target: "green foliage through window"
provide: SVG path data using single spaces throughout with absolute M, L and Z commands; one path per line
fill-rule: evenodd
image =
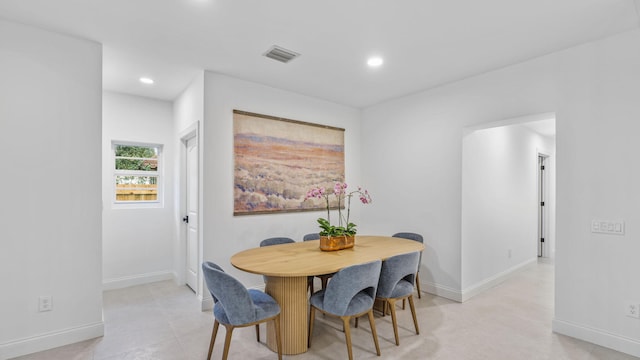
M 115 165 L 117 170 L 128 170 L 151 171 L 157 171 L 157 147 L 130 146 L 122 145 L 117 145 L 115 149 L 116 160 Z

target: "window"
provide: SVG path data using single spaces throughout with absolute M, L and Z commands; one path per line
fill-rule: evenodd
M 161 145 L 139 144 L 119 143 L 113 142 L 114 158 L 114 203 L 159 203 L 161 199 L 161 149 Z

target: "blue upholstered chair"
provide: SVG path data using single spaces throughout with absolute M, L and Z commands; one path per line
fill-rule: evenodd
M 265 322 L 273 320 L 275 325 L 278 359 L 282 359 L 282 345 L 280 329 L 280 306 L 272 297 L 260 291 L 252 289 L 248 290 L 237 280 L 223 271 L 219 266 L 210 262 L 203 262 L 202 267 L 207 286 L 214 300 L 214 322 L 208 356 L 210 360 L 220 322 L 226 328 L 226 334 L 222 360 L 227 360 L 233 330 L 237 327 L 245 327 L 255 325 L 257 341 L 260 341 L 259 324 Z
M 383 301 L 383 313 L 390 309 L 396 344 L 399 345 L 399 341 L 397 321 L 395 306 L 396 301 L 401 300 L 408 299 L 414 323 L 416 334 L 419 334 L 419 330 L 412 293 L 414 288 L 416 270 L 419 262 L 419 252 L 414 252 L 394 256 L 387 259 L 383 262 L 376 294 L 376 299 Z
M 261 241 L 259 245 L 260 247 L 276 245 L 283 244 L 291 243 L 295 243 L 295 240 L 292 239 L 287 237 L 271 237 L 273 238 L 268 238 Z M 263 279 L 266 284 L 266 276 L 263 276 Z
M 335 273 L 332 279 L 328 284 L 326 289 L 314 293 L 310 298 L 309 337 L 307 345 L 311 346 L 311 341 L 316 309 L 323 313 L 342 318 L 349 359 L 353 358 L 352 352 L 350 326 L 349 320 L 353 317 L 359 317 L 367 313 L 377 354 L 380 357 L 380 351 L 372 308 L 374 303 L 381 266 L 381 260 L 350 266 Z
M 275 245 L 290 243 L 294 243 L 295 242 L 293 239 L 285 237 L 271 237 L 273 238 L 268 238 L 261 241 L 260 243 L 260 247 Z
M 333 273 L 329 274 L 324 274 L 316 276 L 321 280 L 321 283 L 322 289 L 325 289 L 328 281 L 333 275 Z M 308 241 L 317 240 L 321 239 L 319 233 L 310 233 L 303 236 L 303 241 Z M 311 294 L 315 293 L 313 281 L 313 277 L 311 277 L 309 285 L 310 287 Z
M 392 237 L 402 238 L 424 243 L 424 240 L 422 235 L 416 233 L 406 232 L 400 232 L 393 235 Z M 421 264 L 422 256 L 422 252 L 420 252 L 417 271 L 416 272 L 416 277 L 415 282 L 417 289 L 418 294 L 418 298 L 421 298 L 421 294 L 419 278 L 419 271 Z
M 303 241 L 319 240 L 320 238 L 320 237 L 319 233 L 310 233 L 303 236 Z
M 218 265 L 212 262 L 206 261 L 208 262 L 204 262 L 203 267 L 204 269 L 204 264 L 208 265 L 207 266 L 219 271 L 224 272 L 224 270 Z M 214 302 L 214 304 L 218 302 L 218 299 L 214 296 L 212 292 L 209 293 L 213 296 L 212 297 Z

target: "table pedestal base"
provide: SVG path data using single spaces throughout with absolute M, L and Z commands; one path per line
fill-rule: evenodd
M 307 277 L 277 277 L 267 276 L 267 280 L 265 292 L 274 298 L 279 304 L 281 309 L 282 349 L 282 353 L 288 355 L 293 355 L 306 352 L 308 348 L 308 316 Z M 267 345 L 272 351 L 277 352 L 277 346 L 273 322 L 267 322 Z

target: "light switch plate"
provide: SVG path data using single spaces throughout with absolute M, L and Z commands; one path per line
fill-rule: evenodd
M 625 225 L 624 220 L 609 220 L 593 219 L 591 223 L 591 232 L 594 233 L 606 234 L 621 235 L 625 235 Z

